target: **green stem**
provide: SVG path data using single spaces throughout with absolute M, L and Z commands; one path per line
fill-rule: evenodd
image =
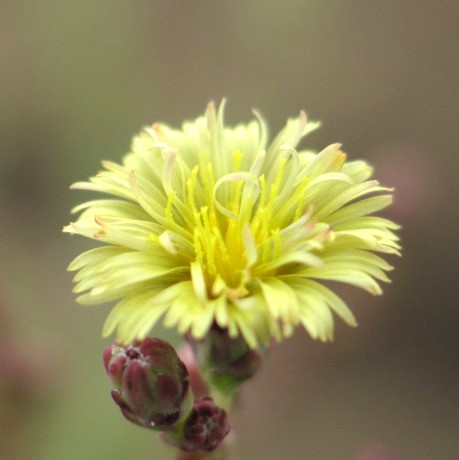
M 231 460 L 228 447 L 225 442 L 215 450 L 210 452 L 197 451 L 199 452 L 188 452 L 180 451 L 177 456 L 177 460 Z

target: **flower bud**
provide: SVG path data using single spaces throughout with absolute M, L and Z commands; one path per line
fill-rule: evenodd
M 250 348 L 241 335 L 235 338 L 229 337 L 227 330 L 214 325 L 202 340 L 196 340 L 190 337 L 188 339 L 195 353 L 198 362 L 205 376 L 213 386 L 226 393 L 231 393 L 242 383 L 246 380 L 254 376 L 261 366 L 262 357 L 259 351 Z
M 103 358 L 106 371 L 115 388 L 112 392 L 112 397 L 126 418 L 134 423 L 148 428 L 164 429 L 173 425 L 182 417 L 188 414 L 192 396 L 189 387 L 188 373 L 185 365 L 181 362 L 174 349 L 169 343 L 157 338 L 147 338 L 142 341 L 137 341 L 128 346 L 124 346 L 116 343 L 104 351 Z
M 210 451 L 215 449 L 230 431 L 230 427 L 226 412 L 215 404 L 211 398 L 203 398 L 194 402 L 193 408 L 185 423 L 182 431 L 178 436 L 174 436 L 169 433 L 164 433 L 163 436 L 167 442 L 185 451 Z

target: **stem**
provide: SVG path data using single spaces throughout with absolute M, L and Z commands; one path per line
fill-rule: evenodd
M 180 451 L 177 456 L 177 460 L 201 460 L 208 459 L 210 453 L 206 452 L 186 452 Z
M 210 452 L 205 452 L 201 451 L 195 452 L 188 452 L 180 451 L 177 456 L 177 460 L 229 460 L 231 459 L 227 456 L 227 452 L 225 448 L 219 448 L 214 451 Z
M 217 405 L 223 409 L 229 414 L 232 408 L 233 404 L 235 391 L 229 392 L 223 392 L 216 388 L 211 386 L 211 395 Z
M 219 447 L 213 451 L 209 452 L 202 451 L 192 452 L 179 451 L 177 455 L 177 460 L 233 460 L 231 453 L 232 438 L 228 439 L 227 437 Z

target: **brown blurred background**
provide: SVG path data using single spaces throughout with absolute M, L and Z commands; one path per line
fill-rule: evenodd
M 236 460 L 438 460 L 458 458 L 459 443 L 457 255 L 458 243 L 458 140 L 458 2 L 449 0 L 332 1 L 308 0 L 159 1 L 134 0 L 24 1 L 2 0 L 0 10 L 0 458 L 18 460 L 125 460 L 172 459 L 174 455 L 151 434 L 124 421 L 109 397 L 109 386 L 101 364 L 101 352 L 108 342 L 100 339 L 101 326 L 110 306 L 82 307 L 75 304 L 70 274 L 64 270 L 73 257 L 90 246 L 88 241 L 59 233 L 70 219 L 69 208 L 91 195 L 68 190 L 68 185 L 96 173 L 101 159 L 119 160 L 129 147 L 131 137 L 145 124 L 160 120 L 174 125 L 203 112 L 208 101 L 228 97 L 227 121 L 231 123 L 251 119 L 250 109 L 257 106 L 269 121 L 273 133 L 302 108 L 324 125 L 302 144 L 318 149 L 339 140 L 352 159 L 365 158 L 376 167 L 376 177 L 397 189 L 396 203 L 386 214 L 403 224 L 404 258 L 392 261 L 397 267 L 383 297 L 377 298 L 353 289 L 339 288 L 361 323 L 353 331 L 337 321 L 335 342 L 325 345 L 311 341 L 303 331 L 272 349 L 260 374 L 245 387 L 233 423 L 238 440 Z M 170 333 L 158 329 L 160 335 L 176 340 Z

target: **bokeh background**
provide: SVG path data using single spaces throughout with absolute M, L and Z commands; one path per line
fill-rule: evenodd
M 338 140 L 352 159 L 365 158 L 376 167 L 376 176 L 385 184 L 396 187 L 396 202 L 386 215 L 401 222 L 404 256 L 394 262 L 393 282 L 378 299 L 354 289 L 340 289 L 359 320 L 359 328 L 351 330 L 337 321 L 335 342 L 325 345 L 311 341 L 303 331 L 271 350 L 259 375 L 245 387 L 232 422 L 237 438 L 237 460 L 428 460 L 457 458 L 459 419 L 457 260 L 458 238 L 458 60 L 458 1 L 432 0 L 391 0 L 384 2 L 357 0 L 269 0 L 197 1 L 158 0 L 0 1 L 0 458 L 19 460 L 124 460 L 173 459 L 173 451 L 161 444 L 155 435 L 124 422 L 109 395 L 109 386 L 101 364 L 101 352 L 108 343 L 100 338 L 101 325 L 111 306 L 83 307 L 76 305 L 67 264 L 90 244 L 81 238 L 61 234 L 61 227 L 70 220 L 69 209 L 91 195 L 67 189 L 70 184 L 96 173 L 101 159 L 119 160 L 128 149 L 132 135 L 148 122 L 163 121 L 174 125 L 203 112 L 208 101 L 228 97 L 227 122 L 249 121 L 252 106 L 261 109 L 274 132 L 302 109 L 324 126 L 301 144 L 318 149 Z M 177 341 L 169 332 L 159 329 L 156 334 Z

